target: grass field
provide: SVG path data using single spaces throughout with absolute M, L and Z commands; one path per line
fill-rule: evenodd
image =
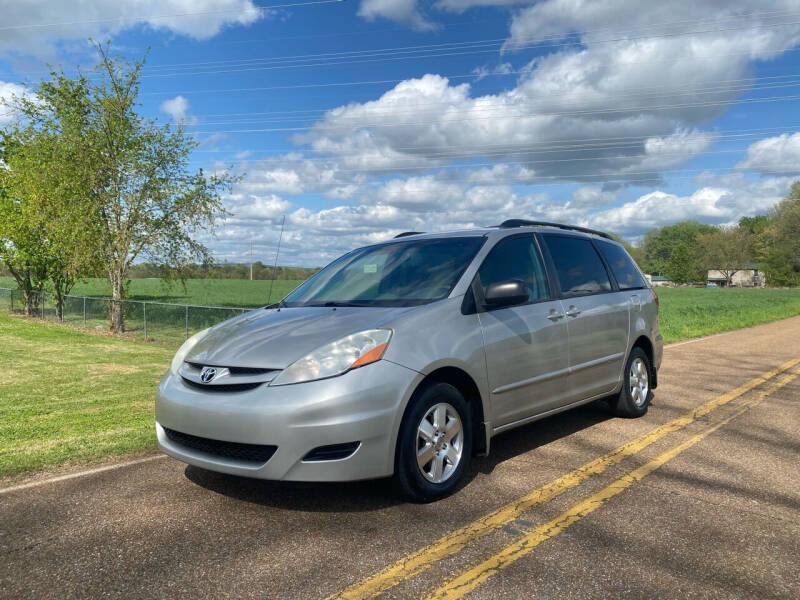
M 660 327 L 666 343 L 742 328 L 800 314 L 800 289 L 752 289 L 658 288 L 657 292 L 660 300 Z
M 211 279 L 191 279 L 186 281 L 185 287 L 179 282 L 168 286 L 158 279 L 130 279 L 130 300 L 153 301 L 209 306 L 257 307 L 266 305 L 270 296 L 270 280 Z M 94 278 L 84 282 L 78 282 L 69 293 L 80 296 L 110 296 L 110 290 L 107 280 Z M 273 302 L 279 300 L 302 282 L 298 280 L 274 280 L 271 296 Z M 0 276 L 0 287 L 17 288 L 14 278 Z
M 168 367 L 174 348 L 84 332 L 67 326 L 23 319 L 0 311 L 0 359 L 4 367 L 0 375 L 0 478 L 23 475 L 69 463 L 89 463 L 112 457 L 153 451 L 155 447 L 153 427 L 153 396 L 158 379 Z M 716 333 L 800 314 L 800 290 L 739 290 L 678 288 L 659 290 L 661 327 L 666 342 Z
M 4 366 L 0 376 L 0 478 L 46 469 L 59 464 L 93 462 L 108 457 L 146 452 L 154 449 L 153 416 L 153 394 L 159 378 L 168 366 L 174 351 L 165 347 L 92 334 L 59 325 L 32 321 L 0 312 L 0 360 Z

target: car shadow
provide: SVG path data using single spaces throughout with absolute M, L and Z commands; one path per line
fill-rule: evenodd
M 310 512 L 370 512 L 406 503 L 389 478 L 364 481 L 337 483 L 309 483 L 274 481 L 247 478 L 210 471 L 191 465 L 185 468 L 185 475 L 191 482 L 208 490 L 240 501 L 287 510 Z M 503 462 L 598 424 L 613 417 L 601 406 L 590 404 L 511 430 L 492 439 L 490 456 L 486 457 L 473 457 L 471 464 L 456 492 L 469 484 L 479 473 L 488 474 Z

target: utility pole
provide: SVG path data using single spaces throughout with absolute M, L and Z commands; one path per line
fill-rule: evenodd
M 271 295 L 276 274 L 278 259 L 282 237 L 284 229 L 285 221 L 285 214 L 282 219 L 282 223 L 278 242 L 274 264 L 272 272 L 272 277 L 270 283 L 269 293 L 267 303 L 269 304 L 271 299 Z
M 253 242 L 251 239 L 250 246 L 250 279 L 252 282 L 253 278 Z

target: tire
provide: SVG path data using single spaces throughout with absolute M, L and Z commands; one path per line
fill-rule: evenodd
M 645 415 L 653 396 L 651 384 L 653 379 L 651 363 L 645 351 L 639 347 L 634 347 L 627 360 L 623 374 L 623 385 L 618 396 L 608 402 L 613 413 L 620 417 L 635 418 Z
M 452 385 L 440 382 L 429 385 L 414 396 L 406 410 L 398 436 L 394 480 L 402 495 L 409 500 L 416 502 L 431 502 L 452 493 L 459 483 L 470 461 L 472 448 L 472 433 L 471 412 L 461 393 Z M 446 415 L 443 424 L 441 415 Z M 420 452 L 427 448 L 425 455 Z M 418 453 L 422 458 L 418 462 Z M 429 462 L 422 462 L 429 457 Z

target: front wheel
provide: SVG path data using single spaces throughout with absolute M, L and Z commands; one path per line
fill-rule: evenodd
M 634 347 L 629 356 L 625 368 L 623 385 L 619 394 L 610 404 L 614 413 L 619 416 L 633 418 L 642 416 L 646 413 L 653 396 L 650 384 L 652 372 L 649 357 L 640 347 Z
M 405 497 L 415 502 L 428 502 L 436 500 L 452 492 L 457 485 L 469 463 L 472 447 L 472 431 L 469 407 L 460 392 L 452 385 L 445 383 L 436 383 L 429 386 L 411 400 L 399 432 L 395 474 L 395 481 Z

